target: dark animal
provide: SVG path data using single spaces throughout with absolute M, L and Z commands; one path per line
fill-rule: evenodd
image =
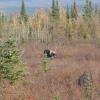
M 56 56 L 56 52 L 48 49 L 45 49 L 44 51 L 44 55 L 45 55 L 49 58 L 55 58 Z

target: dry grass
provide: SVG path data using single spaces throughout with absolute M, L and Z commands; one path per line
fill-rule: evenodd
M 2 99 L 0 100 L 53 100 L 54 95 L 55 96 L 59 96 L 61 99 L 62 100 L 84 100 L 83 97 L 83 89 L 78 84 L 78 80 L 81 75 L 86 71 L 87 72 L 91 72 L 93 77 L 93 87 L 94 85 L 93 92 L 93 97 L 92 95 L 93 100 L 99 100 L 100 96 L 100 57 L 99 53 L 100 49 L 96 45 L 88 43 L 89 44 L 79 43 L 75 44 L 77 45 L 72 45 L 66 44 L 68 45 L 63 45 L 62 47 L 58 46 L 57 58 L 54 59 L 50 61 L 49 67 L 50 67 L 49 71 L 46 73 L 44 72 L 42 68 L 41 63 L 43 56 L 42 57 L 43 52 L 42 52 L 45 47 L 45 46 L 41 44 L 41 46 L 37 45 L 35 45 L 32 43 L 27 43 L 20 47 L 24 50 L 23 61 L 27 64 L 29 68 L 29 72 L 24 81 L 24 82 L 15 86 L 11 86 L 7 85 L 2 91 L 1 89 L 1 95 L 0 95 Z M 4 84 L 6 85 L 7 83 L 5 82 Z M 53 48 L 56 46 L 52 47 Z

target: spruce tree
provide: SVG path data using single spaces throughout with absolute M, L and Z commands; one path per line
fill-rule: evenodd
M 59 9 L 59 1 L 57 0 L 52 0 L 52 4 L 51 11 L 49 18 L 50 18 L 49 29 L 49 34 L 51 34 L 51 40 L 54 41 L 55 35 L 57 33 L 57 29 L 59 25 L 59 16 L 60 18 Z
M 78 15 L 77 6 L 76 1 L 74 0 L 74 2 L 71 8 L 71 17 L 77 19 Z
M 56 0 L 56 15 L 59 19 L 59 4 L 58 0 Z
M 53 0 L 52 3 L 52 11 L 51 16 L 56 19 L 59 18 L 59 4 L 58 0 Z
M 16 46 L 16 41 L 13 39 L 11 38 L 9 39 L 0 45 L 0 79 L 5 79 L 11 81 L 9 82 L 14 82 L 18 80 L 22 79 L 25 74 L 25 67 L 21 59 L 21 53 L 19 49 L 18 51 L 18 48 Z
M 55 0 L 53 0 L 52 3 L 52 14 L 50 15 L 55 16 Z
M 97 4 L 95 4 L 94 13 L 96 16 L 98 13 L 98 8 Z
M 26 9 L 25 5 L 24 0 L 22 0 L 21 10 L 20 14 L 21 16 L 21 18 L 25 23 L 28 19 L 28 15 L 27 17 Z
M 71 18 L 70 17 L 70 10 L 67 4 L 66 15 L 67 19 Z
M 91 0 L 86 0 L 86 1 L 83 12 L 84 12 L 84 17 L 86 21 L 90 21 L 88 20 L 92 18 L 92 10 L 93 12 L 92 4 Z

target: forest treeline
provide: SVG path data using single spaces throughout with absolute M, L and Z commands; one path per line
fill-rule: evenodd
M 100 27 L 99 29 L 100 23 L 100 7 L 95 4 L 93 4 L 91 0 L 85 0 L 85 3 L 82 8 L 78 6 L 75 0 L 71 6 L 66 5 L 66 7 L 61 7 L 59 1 L 60 0 L 52 0 L 52 3 L 51 8 L 45 9 L 46 8 L 41 8 L 37 10 L 33 13 L 33 16 L 29 16 L 27 13 L 25 4 L 23 0 L 22 3 L 20 14 L 14 14 L 10 15 L 9 19 L 7 21 L 7 17 L 6 14 L 2 13 L 0 13 L 0 38 L 8 38 L 8 37 L 13 35 L 17 40 L 22 42 L 30 40 L 43 42 L 44 43 L 49 43 L 56 40 L 61 41 L 60 38 L 61 37 L 65 37 L 66 40 L 72 40 L 76 39 L 85 40 L 97 39 L 97 41 L 100 37 L 99 32 L 100 34 Z

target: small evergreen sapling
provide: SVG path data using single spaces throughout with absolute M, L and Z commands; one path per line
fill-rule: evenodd
M 0 78 L 2 79 L 6 79 L 10 81 L 10 82 L 14 82 L 18 80 L 22 79 L 25 74 L 25 66 L 22 61 L 21 57 L 21 53 L 16 46 L 16 41 L 14 39 L 10 38 L 9 40 L 1 44 L 0 49 Z
M 47 54 L 45 54 L 43 60 L 42 59 L 42 64 L 44 72 L 47 72 L 49 69 L 49 57 L 48 59 Z

